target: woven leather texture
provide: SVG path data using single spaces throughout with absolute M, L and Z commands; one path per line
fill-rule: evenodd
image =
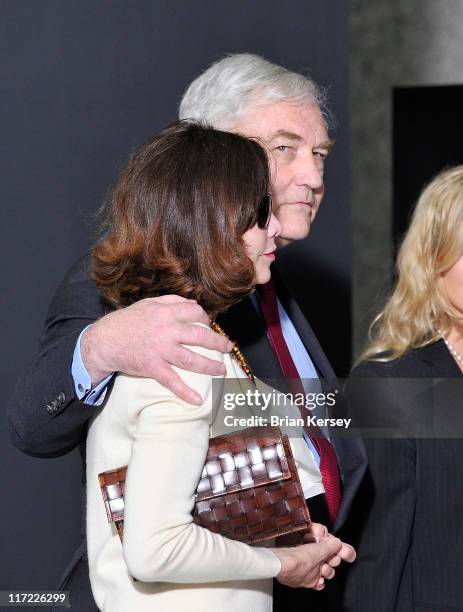
M 277 427 L 254 427 L 211 439 L 204 468 L 197 490 L 193 519 L 196 524 L 229 538 L 247 543 L 254 543 L 296 532 L 306 533 L 310 525 L 310 517 L 299 480 L 289 441 Z M 126 466 L 99 474 L 99 480 L 109 522 L 115 522 L 121 540 L 123 535 L 124 489 Z

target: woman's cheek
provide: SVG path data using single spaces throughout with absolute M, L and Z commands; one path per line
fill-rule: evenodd
M 463 313 L 463 255 L 459 259 L 445 275 L 445 284 L 449 298 L 453 306 Z

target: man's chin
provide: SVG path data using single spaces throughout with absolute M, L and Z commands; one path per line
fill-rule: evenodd
M 280 234 L 276 240 L 276 244 L 278 248 L 281 248 L 287 246 L 292 243 L 296 241 L 301 240 L 305 238 L 309 235 L 310 230 L 310 226 L 303 229 L 299 227 L 293 231 L 290 231 Z

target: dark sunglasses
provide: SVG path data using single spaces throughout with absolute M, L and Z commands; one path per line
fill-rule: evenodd
M 262 229 L 266 229 L 268 228 L 272 212 L 272 198 L 271 194 L 266 194 L 262 199 L 259 205 L 256 213 L 257 217 L 256 221 L 259 228 Z

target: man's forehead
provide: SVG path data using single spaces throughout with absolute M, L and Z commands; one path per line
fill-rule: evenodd
M 274 132 L 269 135 L 269 140 L 273 140 L 281 137 L 290 140 L 297 142 L 302 142 L 304 137 L 295 132 L 280 128 Z
M 320 142 L 329 141 L 323 117 L 319 106 L 315 103 L 302 103 L 276 102 L 262 107 L 255 106 L 248 109 L 237 124 L 236 129 L 245 133 L 250 136 L 258 136 L 270 140 L 280 137 L 286 137 L 292 140 L 303 140 L 308 136 Z
M 282 129 L 278 129 L 267 138 L 267 142 L 271 145 L 275 141 L 281 140 L 288 141 L 295 143 L 295 144 L 304 143 L 304 138 L 300 134 L 286 130 Z M 334 146 L 335 142 L 326 135 L 324 132 L 319 140 L 318 138 L 314 144 L 317 148 L 323 149 L 329 152 Z

